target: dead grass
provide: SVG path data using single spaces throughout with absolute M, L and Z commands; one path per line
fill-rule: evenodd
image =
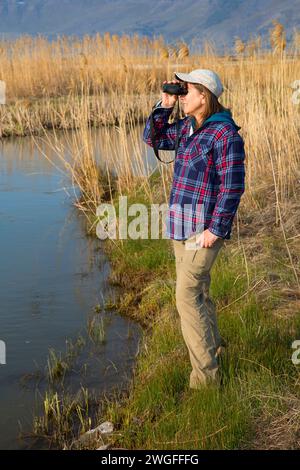
M 266 403 L 270 400 L 276 400 L 283 409 L 271 411 L 267 407 L 263 408 L 263 413 L 256 423 L 256 438 L 253 443 L 253 450 L 300 450 L 300 397 L 290 394 L 286 396 L 259 396 L 258 398 Z

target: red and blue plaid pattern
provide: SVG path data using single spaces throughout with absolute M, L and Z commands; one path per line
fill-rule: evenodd
M 189 116 L 179 121 L 179 135 L 180 139 L 178 151 L 174 164 L 173 182 L 170 197 L 166 228 L 166 235 L 172 239 L 183 240 L 207 228 L 213 233 L 221 238 L 230 239 L 232 223 L 244 190 L 245 171 L 244 162 L 245 156 L 243 139 L 238 133 L 233 121 L 229 122 L 212 121 L 214 114 L 209 121 L 190 135 L 192 120 Z M 158 107 L 153 112 L 154 123 L 158 150 L 174 150 L 176 138 L 176 123 L 169 124 L 168 120 L 173 108 L 164 108 Z M 150 120 L 148 117 L 142 138 L 148 145 L 152 146 L 150 134 Z

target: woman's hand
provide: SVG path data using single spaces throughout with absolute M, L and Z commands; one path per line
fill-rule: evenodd
M 202 233 L 197 235 L 196 238 L 196 245 L 197 245 L 201 248 L 211 248 L 215 242 L 219 237 L 214 234 L 207 229 L 202 232 Z
M 162 93 L 162 101 L 161 106 L 165 108 L 169 108 L 174 107 L 174 106 L 178 99 L 178 95 L 171 95 L 167 93 L 163 92 Z M 172 80 L 174 81 L 164 81 L 163 84 L 170 83 L 180 83 L 180 81 L 176 80 Z

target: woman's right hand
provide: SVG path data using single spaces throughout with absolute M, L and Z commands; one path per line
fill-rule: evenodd
M 178 95 L 171 95 L 167 93 L 163 92 L 162 93 L 162 101 L 161 106 L 165 108 L 169 108 L 174 107 L 174 106 L 178 99 Z M 174 81 L 164 81 L 163 84 L 170 83 L 180 83 L 180 81 L 176 80 L 172 80 Z

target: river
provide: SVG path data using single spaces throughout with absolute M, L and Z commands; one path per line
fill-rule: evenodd
M 61 172 L 61 162 L 52 155 L 51 160 L 56 166 L 41 155 L 30 137 L 5 139 L 0 145 L 0 250 L 1 254 L 0 273 L 0 339 L 6 347 L 5 364 L 0 364 L 0 449 L 17 449 L 28 448 L 28 442 L 22 439 L 20 433 L 29 433 L 32 428 L 33 415 L 42 411 L 40 401 L 37 397 L 43 392 L 45 371 L 50 348 L 64 353 L 67 341 L 75 341 L 80 336 L 87 340 L 74 365 L 67 374 L 68 384 L 74 392 L 83 385 L 98 394 L 116 387 L 125 386 L 130 377 L 141 334 L 139 325 L 113 311 L 101 314 L 110 316 L 105 328 L 105 341 L 95 347 L 88 341 L 87 322 L 96 305 L 102 305 L 107 299 L 114 298 L 115 290 L 109 284 L 110 265 L 103 251 L 101 241 L 86 234 L 84 217 L 73 205 L 74 191 L 67 176 Z M 151 165 L 156 163 L 152 154 Z

